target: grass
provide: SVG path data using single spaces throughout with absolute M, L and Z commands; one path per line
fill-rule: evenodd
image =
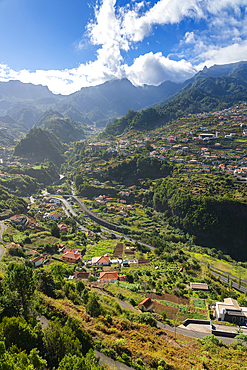
M 117 244 L 117 242 L 116 241 L 108 240 L 100 240 L 99 242 L 93 245 L 89 245 L 87 246 L 87 250 L 84 257 L 85 260 L 90 259 L 93 257 L 102 256 L 105 254 L 112 254 Z
M 165 330 L 153 328 L 146 325 L 141 325 L 130 321 L 122 316 L 116 314 L 112 315 L 112 324 L 107 323 L 103 316 L 96 318 L 89 317 L 85 312 L 85 308 L 81 305 L 75 306 L 68 300 L 55 300 L 42 295 L 42 305 L 50 308 L 52 315 L 58 316 L 61 315 L 64 317 L 68 316 L 75 321 L 88 332 L 92 333 L 94 342 L 98 345 L 101 352 L 112 349 L 116 355 L 121 355 L 122 352 L 128 353 L 129 360 L 136 362 L 137 358 L 142 359 L 145 368 L 157 368 L 159 360 L 163 359 L 167 365 L 162 367 L 182 370 L 197 369 L 212 369 L 217 370 L 229 368 L 234 369 L 242 369 L 246 357 L 246 351 L 236 349 L 231 345 L 227 346 L 219 344 L 215 344 L 211 346 L 204 346 L 196 341 L 191 339 L 181 342 L 182 337 L 179 341 L 174 340 L 173 334 Z M 102 296 L 100 299 L 105 308 L 114 308 L 114 301 L 109 301 L 109 297 Z M 130 363 L 131 366 L 135 365 Z
M 33 166 L 32 169 L 39 170 L 41 169 L 41 165 L 35 165 L 37 166 Z
M 189 252 L 191 256 L 202 262 L 208 263 L 213 267 L 214 267 L 227 273 L 229 273 L 237 277 L 241 276 L 242 279 L 247 279 L 247 269 L 243 267 L 239 266 L 237 266 L 229 262 L 222 260 L 220 260 L 206 254 L 204 254 Z
M 10 225 L 5 229 L 5 230 L 3 233 L 3 240 L 7 242 L 8 242 L 12 241 L 16 243 L 22 243 L 26 236 L 25 234 L 19 231 Z
M 198 298 L 194 298 L 193 300 L 193 304 L 195 308 L 200 308 L 205 309 L 205 300 L 203 299 Z
M 137 304 L 141 302 L 141 301 L 146 297 L 141 295 L 136 292 L 132 291 L 126 287 L 127 286 L 121 283 L 116 283 L 112 284 L 108 284 L 107 289 L 109 291 L 113 294 L 115 294 L 113 295 L 122 294 L 122 296 L 129 300 L 130 298 L 134 299 Z M 130 284 L 133 285 L 135 284 Z

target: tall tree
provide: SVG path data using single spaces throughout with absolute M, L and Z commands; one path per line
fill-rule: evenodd
M 25 317 L 28 313 L 29 306 L 33 296 L 35 288 L 35 284 L 33 274 L 33 270 L 29 267 L 23 264 L 19 264 L 13 263 L 8 266 L 8 268 L 6 273 L 6 277 L 5 281 L 7 288 L 17 293 L 19 306 L 23 310 L 23 314 Z

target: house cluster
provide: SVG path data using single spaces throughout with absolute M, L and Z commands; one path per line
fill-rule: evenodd
M 96 202 L 102 204 L 106 204 L 108 202 L 114 201 L 112 200 L 114 199 L 105 195 L 100 195 L 98 196 L 93 198 Z
M 224 158 L 224 154 L 218 152 L 222 145 L 222 140 L 230 139 L 233 140 L 238 138 L 247 137 L 247 105 L 245 101 L 234 107 L 209 113 L 191 114 L 184 118 L 180 118 L 181 125 L 192 122 L 200 122 L 197 128 L 190 130 L 186 129 L 179 131 L 173 132 L 168 135 L 162 129 L 152 134 L 144 136 L 141 135 L 131 139 L 120 140 L 114 143 L 109 141 L 103 141 L 94 143 L 94 145 L 107 147 L 108 152 L 123 152 L 130 156 L 134 154 L 133 149 L 143 147 L 148 140 L 153 148 L 150 153 L 151 157 L 176 163 L 187 164 L 189 168 L 197 171 L 195 172 L 209 172 L 212 165 L 222 171 L 219 166 L 225 159 L 230 160 L 243 160 L 240 155 L 233 158 Z M 193 148 L 196 143 L 197 146 L 208 144 L 211 149 L 204 152 L 194 152 L 191 148 L 190 142 Z M 201 165 L 204 160 L 210 161 L 210 166 L 205 168 Z M 179 144 L 179 142 L 190 144 L 186 147 Z M 156 140 L 159 135 L 159 141 Z M 93 146 L 93 142 L 89 145 Z M 239 148 L 240 152 L 243 149 Z
M 92 257 L 92 259 L 88 261 L 93 267 L 97 269 L 97 268 L 106 266 L 117 265 L 122 265 L 123 267 L 127 267 L 131 265 L 132 264 L 149 264 L 151 260 L 147 259 L 124 259 L 120 256 L 114 259 L 113 257 L 111 260 L 109 254 L 105 254 L 104 256 L 96 257 Z M 128 251 L 125 253 L 128 254 Z
M 57 212 L 55 212 L 58 207 L 60 207 L 61 203 L 62 202 L 58 199 L 50 197 L 46 197 L 46 196 L 41 199 L 43 200 L 38 200 L 36 201 L 38 209 L 38 214 L 40 218 L 42 214 L 44 219 L 52 219 L 57 220 L 61 217 L 60 216 Z

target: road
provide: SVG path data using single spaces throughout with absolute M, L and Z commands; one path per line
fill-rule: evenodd
M 210 266 L 210 270 L 215 277 L 217 278 L 219 277 L 222 282 L 228 285 L 230 284 L 230 279 L 234 279 L 238 281 L 239 278 L 238 277 L 224 271 L 216 268 L 212 266 Z M 237 290 L 241 292 L 241 293 L 245 293 L 247 290 L 247 288 L 241 284 L 239 288 L 239 284 L 233 281 L 232 282 L 232 287 Z M 204 265 L 208 265 L 206 263 L 201 261 L 195 257 L 191 257 L 195 260 Z M 225 274 L 229 276 L 229 282 L 228 280 L 225 276 L 221 275 L 221 273 Z M 245 282 L 247 282 L 245 279 L 241 279 Z
M 158 327 L 159 328 L 164 329 L 171 332 L 175 334 L 176 333 L 180 334 L 197 339 L 197 338 L 201 338 L 210 334 L 207 332 L 200 332 L 192 330 L 180 328 L 178 327 L 176 328 L 158 321 L 157 325 Z M 69 202 L 63 198 L 58 198 L 59 200 L 63 202 L 64 207 L 69 210 L 71 214 L 75 217 L 77 217 L 78 216 Z M 131 310 L 136 312 L 137 310 L 132 306 L 126 302 L 118 300 L 118 302 L 122 308 L 127 309 L 131 309 Z M 231 343 L 235 340 L 233 338 L 221 337 L 217 337 L 222 341 L 227 344 Z M 127 237 L 111 230 L 110 231 L 117 237 L 123 237 L 128 240 L 135 242 L 136 240 Z M 153 250 L 155 249 L 155 248 L 151 246 L 144 243 L 141 243 L 138 241 L 140 244 L 144 245 Z M 223 282 L 227 282 L 227 281 L 226 277 L 220 276 L 220 278 Z M 106 292 L 100 291 L 103 294 L 107 294 Z M 237 284 L 233 282 L 233 286 L 238 285 Z M 218 276 L 218 273 L 214 273 L 215 276 Z M 86 208 L 84 204 L 83 204 L 85 208 Z M 245 290 L 247 289 L 243 287 Z M 88 229 L 83 228 L 86 230 Z M 76 198 L 78 197 L 73 197 Z
M 160 321 L 157 321 L 157 326 L 159 329 L 163 329 L 167 331 L 172 333 L 176 338 L 176 334 L 180 334 L 184 336 L 190 337 L 195 339 L 202 338 L 211 334 L 211 332 L 207 331 L 203 331 L 203 329 L 200 331 L 182 328 L 169 325 Z M 128 303 L 124 301 L 117 299 L 117 301 L 122 308 L 130 310 L 136 313 L 141 312 Z M 224 343 L 227 344 L 233 343 L 232 342 L 236 339 L 232 338 L 218 336 L 216 337 Z M 99 293 L 105 295 L 110 296 L 106 291 L 102 291 L 101 289 L 91 287 Z
M 125 240 L 133 242 L 137 242 L 141 245 L 145 246 L 151 250 L 155 249 L 156 248 L 152 246 L 129 237 L 119 233 L 111 229 L 109 229 L 105 226 L 101 226 L 102 231 L 103 230 L 109 231 L 117 238 L 121 238 L 122 236 Z M 219 277 L 221 281 L 227 284 L 229 284 L 228 279 L 220 274 L 221 273 L 227 274 L 227 273 L 218 269 L 214 268 L 211 265 L 211 270 L 215 277 Z M 92 212 L 89 212 L 87 208 L 83 202 L 82 202 L 78 197 L 74 196 L 73 197 L 78 203 L 81 207 L 81 208 L 84 212 L 87 211 L 87 216 L 92 217 L 90 216 Z M 247 291 L 246 287 L 242 285 L 238 288 L 238 283 L 232 281 L 232 287 L 238 290 L 243 293 Z M 73 216 L 78 216 L 77 215 L 72 208 L 69 202 L 68 202 L 63 199 L 62 200 L 63 202 L 70 211 L 71 212 Z M 232 275 L 228 273 L 229 277 L 238 280 L 238 277 Z M 193 257 L 195 259 L 199 262 L 205 265 L 206 265 L 206 263 L 196 259 L 197 258 Z M 80 227 L 83 231 L 87 230 L 81 226 Z M 216 271 L 212 271 L 213 268 Z M 94 217 L 94 221 L 98 222 L 96 221 Z
M 103 365 L 106 364 L 112 368 L 112 369 L 121 370 L 134 370 L 134 368 L 128 366 L 118 361 L 116 361 L 105 355 L 96 350 L 94 350 L 95 352 L 96 358 L 99 358 L 99 364 Z

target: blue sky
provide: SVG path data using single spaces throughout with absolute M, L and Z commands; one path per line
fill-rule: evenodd
M 247 60 L 247 0 L 152 0 L 148 1 L 102 0 L 0 0 L 0 82 L 12 79 L 46 85 L 55 93 L 68 94 L 78 90 L 82 87 L 100 84 L 113 78 L 127 78 L 135 85 L 152 84 L 157 85 L 166 80 L 180 82 L 192 76 L 206 65 L 221 64 Z

